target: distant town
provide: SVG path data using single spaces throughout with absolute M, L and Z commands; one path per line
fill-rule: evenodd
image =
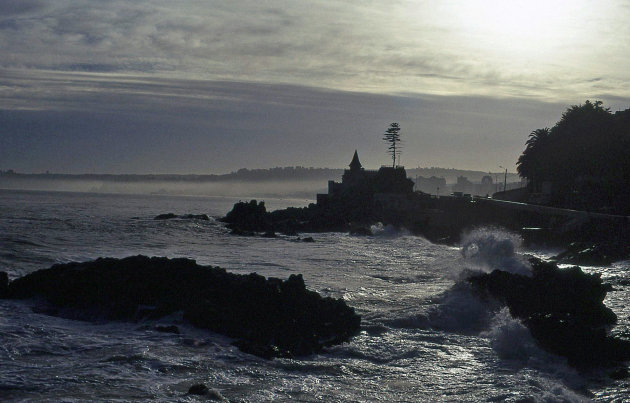
M 270 182 L 289 185 L 278 189 L 271 189 L 271 193 L 259 195 L 272 197 L 276 196 L 303 197 L 314 199 L 316 193 L 324 191 L 327 181 L 341 179 L 344 169 L 303 167 L 279 167 L 267 169 L 242 169 L 226 174 L 210 174 L 206 175 L 188 174 L 96 174 L 20 173 L 10 169 L 0 171 L 0 189 L 49 190 L 124 193 L 136 192 L 141 193 L 186 194 L 214 194 L 217 188 L 193 187 L 185 185 L 225 185 L 226 195 L 253 196 L 244 189 L 228 189 L 229 184 L 252 184 L 258 182 Z M 489 196 L 498 191 L 517 189 L 526 185 L 516 173 L 490 172 L 435 167 L 425 168 L 417 168 L 407 169 L 407 175 L 414 183 L 414 190 L 438 196 L 454 193 Z M 299 182 L 303 186 L 290 186 Z M 134 184 L 142 185 L 134 188 Z

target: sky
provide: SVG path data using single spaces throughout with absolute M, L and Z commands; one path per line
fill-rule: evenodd
M 279 166 L 345 167 L 357 148 L 364 167 L 375 168 L 390 162 L 382 136 L 391 122 L 400 122 L 403 145 L 401 163 L 409 168 L 437 166 L 497 172 L 502 165 L 512 171 L 531 130 L 553 126 L 569 106 L 600 99 L 613 111 L 630 108 L 630 2 L 626 0 L 508 0 L 376 1 L 368 0 L 258 1 L 127 0 L 0 0 L 0 169 L 22 172 L 91 173 L 225 173 L 242 168 L 269 168 Z

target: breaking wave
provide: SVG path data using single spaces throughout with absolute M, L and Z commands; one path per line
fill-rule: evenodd
M 370 230 L 374 236 L 381 237 L 385 237 L 396 238 L 394 237 L 409 235 L 409 233 L 406 229 L 397 227 L 393 225 L 389 224 L 384 225 L 380 222 L 370 226 Z
M 517 253 L 522 243 L 522 239 L 517 235 L 503 230 L 488 228 L 481 228 L 472 231 L 464 235 L 462 242 L 462 254 L 469 264 L 473 265 L 478 269 L 487 272 L 495 270 L 500 270 L 515 274 L 531 276 L 531 268 L 528 262 L 521 256 Z

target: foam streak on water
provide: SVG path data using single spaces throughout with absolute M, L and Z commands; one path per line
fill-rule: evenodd
M 204 383 L 231 401 L 581 401 L 589 389 L 597 401 L 627 397 L 627 382 L 606 380 L 598 374 L 577 374 L 559 358 L 540 351 L 523 325 L 493 304 L 479 300 L 460 279 L 465 271 L 501 269 L 527 274 L 527 265 L 521 256 L 517 238 L 494 229 L 473 233 L 466 238 L 463 249 L 432 244 L 403 230 L 380 226 L 373 228 L 374 236 L 358 237 L 338 233 L 312 234 L 316 243 L 297 242 L 296 237 L 246 238 L 231 236 L 219 222 L 181 219 L 157 221 L 152 218 L 160 213 L 224 215 L 236 199 L 0 191 L 0 270 L 8 271 L 12 279 L 57 262 L 80 261 L 106 256 L 120 257 L 136 254 L 194 258 L 198 263 L 218 265 L 239 273 L 255 272 L 285 278 L 294 273 L 303 273 L 307 286 L 325 295 L 343 298 L 363 316 L 362 331 L 352 342 L 302 360 L 278 359 L 270 362 L 242 353 L 230 345 L 230 339 L 191 327 L 176 315 L 156 322 L 126 323 L 80 322 L 36 313 L 39 301 L 0 301 L 0 400 L 120 400 L 197 401 L 184 393 L 194 383 Z M 612 280 L 617 291 L 611 292 L 607 301 L 620 316 L 619 332 L 628 332 L 628 262 L 604 269 L 602 278 Z M 154 332 L 155 324 L 177 324 L 180 335 Z M 295 201 L 266 201 L 267 206 L 297 205 Z

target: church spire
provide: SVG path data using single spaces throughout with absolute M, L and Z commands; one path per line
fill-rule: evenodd
M 359 160 L 358 153 L 356 149 L 352 160 L 349 166 L 351 170 L 357 170 L 362 169 L 362 166 Z

